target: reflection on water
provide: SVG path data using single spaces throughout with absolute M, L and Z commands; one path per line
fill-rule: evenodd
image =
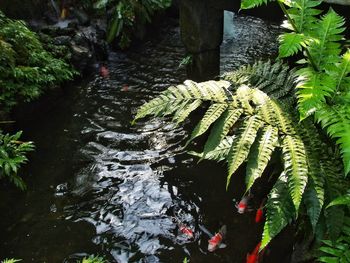
M 40 119 L 40 130 L 36 122 L 29 129 L 38 146 L 37 155 L 33 157 L 29 172 L 34 175 L 28 193 L 15 205 L 15 210 L 9 213 L 9 221 L 2 223 L 6 229 L 1 256 L 24 258 L 24 262 L 73 262 L 90 253 L 104 255 L 112 262 L 181 262 L 186 255 L 193 262 L 244 262 L 246 253 L 256 244 L 262 228 L 253 223 L 252 215 L 237 215 L 231 198 L 242 195 L 242 179 L 234 179 L 237 188 L 230 194 L 225 192 L 224 166 L 206 162 L 197 166 L 195 161 L 183 153 L 182 147 L 187 133 L 183 127 L 177 127 L 160 120 L 143 120 L 131 127 L 130 122 L 139 106 L 170 85 L 182 82 L 185 78 L 184 69 L 177 67 L 185 53 L 180 41 L 178 27 L 165 27 L 159 37 L 125 53 L 111 53 L 108 65 L 110 78 L 96 77 L 78 91 L 72 99 L 60 104 L 50 116 L 45 115 Z M 250 62 L 262 56 L 270 56 L 276 52 L 275 40 L 277 29 L 259 19 L 233 16 L 234 32 L 231 39 L 226 38 L 222 50 L 222 70 L 233 69 L 244 63 Z M 228 225 L 227 248 L 211 254 L 206 251 L 208 236 L 199 229 L 198 224 L 204 225 L 213 233 L 223 224 Z M 189 238 L 181 232 L 179 221 L 194 231 L 194 239 Z

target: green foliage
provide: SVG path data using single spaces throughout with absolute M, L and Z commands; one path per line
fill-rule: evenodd
M 125 48 L 129 46 L 134 28 L 137 24 L 141 24 L 150 23 L 152 17 L 156 11 L 164 9 L 171 5 L 171 0 L 103 0 L 98 0 L 94 5 L 95 9 L 99 10 L 104 9 L 108 9 L 113 10 L 113 14 L 108 26 L 107 39 L 108 42 L 112 42 L 116 37 L 120 37 L 119 45 L 121 48 Z
M 3 259 L 5 260 L 1 261 L 1 263 L 12 263 L 19 262 L 22 260 L 18 259 Z
M 87 257 L 89 258 L 85 258 L 80 262 L 83 263 L 106 263 L 106 262 L 103 257 L 93 256 L 94 255 Z
M 45 50 L 35 33 L 28 29 L 24 22 L 11 20 L 3 15 L 0 10 L 0 103 L 0 108 L 5 111 L 8 111 L 19 102 L 26 101 L 30 101 L 36 98 L 51 86 L 73 78 L 75 71 L 61 59 L 56 58 L 49 52 Z
M 315 120 L 321 124 L 323 129 L 326 130 L 330 137 L 334 139 L 339 146 L 343 161 L 344 171 L 346 175 L 350 172 L 350 137 L 349 133 L 350 123 L 349 99 L 350 95 L 350 50 L 343 45 L 345 41 L 343 33 L 345 30 L 345 20 L 332 9 L 322 16 L 322 11 L 316 8 L 323 1 L 313 0 L 295 0 L 291 1 L 281 0 L 277 0 L 288 20 L 283 23 L 284 27 L 290 31 L 283 34 L 279 37 L 280 42 L 279 55 L 282 58 L 292 56 L 301 51 L 305 54 L 305 59 L 301 60 L 304 64 L 297 72 L 298 78 L 297 92 L 298 102 L 298 108 L 301 121 L 311 115 L 315 115 Z M 242 3 L 242 8 L 251 8 L 261 4 L 262 0 L 244 0 Z
M 202 153 L 189 152 L 203 159 L 221 161 L 226 159 L 228 166 L 227 187 L 230 182 L 234 173 L 243 163 L 247 162 L 246 182 L 248 191 L 254 183 L 257 178 L 261 177 L 270 160 L 273 153 L 277 151 L 282 152 L 281 159 L 284 168 L 279 178 L 270 193 L 267 203 L 267 218 L 264 228 L 261 250 L 289 223 L 305 210 L 299 207 L 305 208 L 311 224 L 315 230 L 320 217 L 324 218 L 331 236 L 336 236 L 341 220 L 323 209 L 323 205 L 328 203 L 334 198 L 335 192 L 342 192 L 346 184 L 340 178 L 342 165 L 335 159 L 329 158 L 329 155 L 334 156 L 334 152 L 327 152 L 328 148 L 322 141 L 317 129 L 312 122 L 306 121 L 299 123 L 294 113 L 293 106 L 294 100 L 285 98 L 295 87 L 293 72 L 280 63 L 275 64 L 258 62 L 252 66 L 245 66 L 235 72 L 225 74 L 224 78 L 231 81 L 209 81 L 201 83 L 186 81 L 181 85 L 168 88 L 157 97 L 141 106 L 134 120 L 148 116 L 162 117 L 173 116 L 173 122 L 179 122 L 176 116 L 181 116 L 181 112 L 186 112 L 186 117 L 200 105 L 208 105 L 208 109 L 194 129 L 191 136 L 186 145 L 193 140 L 210 130 L 208 138 Z M 271 97 L 254 86 L 256 85 L 272 93 Z M 188 106 L 195 102 L 197 106 L 188 111 Z M 276 100 L 284 101 L 284 107 Z M 277 85 L 278 91 L 272 86 Z
M 319 248 L 320 254 L 317 259 L 319 263 L 320 262 L 333 263 L 333 262 L 338 263 L 345 263 L 350 261 L 350 218 L 346 217 L 344 221 L 344 224 L 341 230 L 341 234 L 339 238 L 338 238 L 335 243 L 328 239 L 322 240 L 322 246 Z
M 21 136 L 22 132 L 17 132 L 15 135 L 3 134 L 0 129 L 0 178 L 6 177 L 18 187 L 22 190 L 25 190 L 26 186 L 22 178 L 17 175 L 18 170 L 22 164 L 25 164 L 28 160 L 26 156 L 27 153 L 34 150 L 34 146 L 32 142 L 25 142 L 19 141 Z

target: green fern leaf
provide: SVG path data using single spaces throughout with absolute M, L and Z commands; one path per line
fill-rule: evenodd
M 264 3 L 267 4 L 268 2 L 268 0 L 243 0 L 241 3 L 241 9 L 249 9 L 260 6 L 261 5 Z
M 326 208 L 328 208 L 332 206 L 339 205 L 350 205 L 350 193 L 347 194 L 342 196 L 340 196 L 335 199 L 330 203 L 328 204 Z
M 330 239 L 334 242 L 336 241 L 340 234 L 342 230 L 344 219 L 344 210 L 337 206 L 333 206 L 325 210 L 325 215 L 327 228 L 329 235 Z
M 205 155 L 209 152 L 213 150 L 219 145 L 223 138 L 227 135 L 230 130 L 230 129 L 236 122 L 239 118 L 243 112 L 243 110 L 242 109 L 238 109 L 228 108 L 215 123 L 212 128 L 206 143 L 204 147 L 203 156 L 205 159 Z
M 168 87 L 168 89 L 164 91 L 157 97 L 141 106 L 138 110 L 133 123 L 137 120 L 150 115 L 153 116 L 164 116 L 169 115 L 178 110 L 181 110 L 181 107 L 184 107 L 184 100 L 189 102 L 195 100 L 208 101 L 225 104 L 230 101 L 233 106 L 236 103 L 227 90 L 230 85 L 230 83 L 226 81 L 210 81 L 199 83 L 194 82 L 190 80 L 186 80 L 182 85 Z M 197 102 L 187 109 L 195 109 L 198 102 Z M 175 113 L 181 118 L 183 118 L 180 113 Z
M 284 163 L 284 167 L 286 174 L 288 178 L 288 188 L 294 204 L 296 212 L 298 211 L 301 200 L 307 183 L 308 177 L 308 170 L 305 153 L 305 149 L 303 141 L 297 136 L 292 136 L 286 135 L 283 141 L 282 146 L 282 150 Z
M 333 92 L 336 84 L 335 79 L 324 73 L 320 72 L 316 72 L 311 68 L 309 67 L 298 70 L 297 73 L 299 76 L 297 87 L 298 104 L 300 116 L 300 119 L 303 120 L 315 112 L 319 108 L 320 104 L 325 103 L 325 97 L 330 96 Z
M 221 104 L 215 103 L 210 106 L 204 116 L 197 125 L 194 129 L 189 140 L 186 143 L 187 146 L 192 140 L 206 132 L 212 123 L 214 123 L 222 114 L 226 109 L 229 106 L 226 104 Z
M 348 76 L 350 73 L 350 50 L 348 49 L 346 53 L 342 56 L 342 62 L 337 65 L 336 66 L 336 70 L 332 75 L 333 78 L 337 81 L 335 90 L 336 94 L 338 92 L 346 91 L 350 90 L 350 79 Z
M 191 151 L 187 153 L 198 157 L 202 159 L 221 161 L 225 159 L 228 155 L 232 146 L 235 136 L 226 136 L 215 149 L 209 152 L 204 156 L 203 153 L 199 153 Z
M 310 219 L 310 222 L 313 228 L 314 233 L 322 210 L 324 199 L 324 193 L 323 189 L 319 188 L 316 188 L 315 184 L 312 179 L 309 179 L 309 182 L 305 190 L 304 196 L 303 198 L 307 211 L 307 213 Z
M 277 144 L 278 138 L 278 131 L 275 127 L 267 126 L 262 131 L 254 143 L 251 149 L 248 157 L 246 177 L 246 184 L 247 186 L 246 191 L 248 191 L 251 187 L 257 178 L 261 176 L 266 167 Z
M 285 173 L 282 173 L 276 182 L 269 194 L 266 206 L 266 221 L 265 221 L 260 250 L 264 249 L 275 236 L 288 224 L 295 218 L 295 209 L 291 198 L 288 190 L 287 177 Z
M 314 24 L 316 20 L 316 16 L 320 14 L 322 12 L 319 10 L 314 8 L 312 8 L 317 6 L 323 1 L 313 0 L 295 0 L 293 1 L 284 1 L 284 3 L 290 6 L 288 13 L 290 17 L 293 21 L 296 28 L 289 28 L 295 30 L 296 30 L 297 33 L 308 32 L 312 31 L 313 27 L 314 29 Z
M 242 126 L 235 140 L 227 157 L 228 167 L 228 174 L 226 188 L 228 188 L 232 175 L 245 160 L 249 153 L 249 150 L 255 139 L 258 131 L 262 124 L 261 120 L 260 120 L 255 116 L 253 116 L 248 119 L 244 121 Z
M 184 121 L 190 114 L 192 112 L 198 108 L 202 103 L 202 101 L 198 99 L 197 99 L 188 104 L 188 101 L 185 101 L 186 104 L 182 107 L 180 107 L 174 115 L 172 121 L 178 124 Z
M 295 55 L 296 54 L 301 51 L 302 51 L 303 46 L 305 49 L 310 39 L 303 34 L 297 33 L 291 32 L 293 33 L 287 33 L 280 35 L 279 40 L 280 44 L 279 49 L 279 58 L 283 58 Z
M 327 132 L 331 137 L 336 139 L 336 143 L 340 146 L 344 167 L 344 171 L 346 176 L 350 171 L 350 111 L 350 107 L 347 105 L 339 105 L 330 107 L 330 106 L 324 104 L 322 108 L 316 112 L 315 118 L 316 116 L 317 121 L 321 123 L 322 127 L 327 129 Z
M 312 45 L 310 45 L 309 51 L 316 65 L 319 70 L 327 70 L 329 65 L 333 66 L 335 63 L 339 62 L 339 55 L 341 51 L 341 46 L 339 42 L 343 37 L 342 33 L 344 32 L 345 28 L 343 26 L 345 22 L 344 18 L 340 16 L 335 12 L 331 8 L 327 14 L 322 17 L 317 26 L 314 34 L 314 36 L 318 41 L 314 41 Z

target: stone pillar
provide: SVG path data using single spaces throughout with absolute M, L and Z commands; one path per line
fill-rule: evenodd
M 214 8 L 210 5 L 209 0 L 181 0 L 180 5 L 180 25 L 182 42 L 183 42 L 187 50 L 192 56 L 192 63 L 187 66 L 187 73 L 189 78 L 198 81 L 202 81 L 215 78 L 220 75 L 220 47 L 223 37 L 223 10 Z

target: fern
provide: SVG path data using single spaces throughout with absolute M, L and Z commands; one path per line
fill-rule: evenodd
M 262 131 L 259 136 L 256 140 L 252 147 L 251 151 L 248 157 L 246 177 L 246 184 L 247 186 L 246 191 L 248 191 L 254 183 L 256 179 L 260 177 L 265 169 L 277 144 L 278 138 L 278 131 L 275 127 L 267 126 Z
M 245 160 L 249 153 L 250 148 L 254 141 L 259 128 L 261 127 L 262 122 L 255 116 L 248 119 L 244 122 L 230 151 L 227 157 L 228 167 L 228 174 L 226 188 L 228 188 L 232 175 Z
M 288 224 L 295 218 L 295 207 L 291 198 L 289 194 L 287 181 L 288 179 L 285 173 L 282 173 L 275 184 L 270 192 L 268 200 L 266 206 L 266 222 L 265 222 L 260 250 L 264 249 L 271 240 L 273 238 Z
M 306 186 L 308 177 L 308 172 L 305 153 L 305 148 L 302 140 L 297 136 L 293 136 L 287 135 L 283 140 L 282 146 L 284 162 L 284 166 L 285 172 L 288 177 L 288 188 L 293 200 L 294 205 L 297 212 Z
M 279 57 L 284 58 L 284 57 L 288 57 L 296 54 L 301 51 L 302 51 L 303 47 L 307 47 L 309 40 L 310 42 L 309 38 L 302 34 L 300 34 L 292 32 L 293 33 L 287 33 L 280 35 L 279 40 L 280 44 L 279 51 Z
M 247 161 L 247 170 L 246 177 L 247 189 L 251 188 L 257 178 L 262 175 L 271 158 L 273 152 L 277 149 L 282 151 L 281 161 L 284 165 L 284 171 L 271 191 L 267 203 L 267 220 L 264 227 L 263 246 L 267 245 L 289 222 L 297 217 L 302 199 L 315 232 L 320 220 L 330 222 L 329 215 L 323 209 L 324 203 L 328 204 L 339 187 L 339 169 L 342 165 L 333 160 L 329 160 L 328 156 L 335 154 L 326 152 L 320 136 L 313 123 L 306 121 L 300 124 L 294 115 L 289 113 L 293 110 L 292 104 L 284 106 L 262 91 L 254 87 L 253 83 L 268 90 L 278 98 L 283 98 L 293 90 L 295 77 L 294 72 L 279 63 L 275 65 L 268 62 L 243 67 L 235 72 L 225 74 L 224 78 L 230 81 L 196 83 L 188 80 L 182 85 L 171 87 L 149 102 L 143 105 L 137 113 L 136 119 L 149 115 L 157 116 L 164 116 L 173 115 L 173 122 L 179 122 L 179 116 L 189 116 L 192 103 L 196 102 L 194 109 L 198 108 L 200 102 L 209 101 L 209 108 L 194 129 L 187 145 L 199 136 L 210 132 L 202 153 L 194 152 L 188 152 L 202 159 L 221 161 L 226 160 L 228 165 L 227 188 L 234 173 L 243 163 Z M 278 95 L 273 87 L 274 80 L 283 91 Z M 171 110 L 168 105 L 175 105 L 176 110 Z M 336 228 L 328 230 L 336 234 Z M 323 189 L 327 186 L 327 196 Z M 264 81 L 259 80 L 260 76 Z

